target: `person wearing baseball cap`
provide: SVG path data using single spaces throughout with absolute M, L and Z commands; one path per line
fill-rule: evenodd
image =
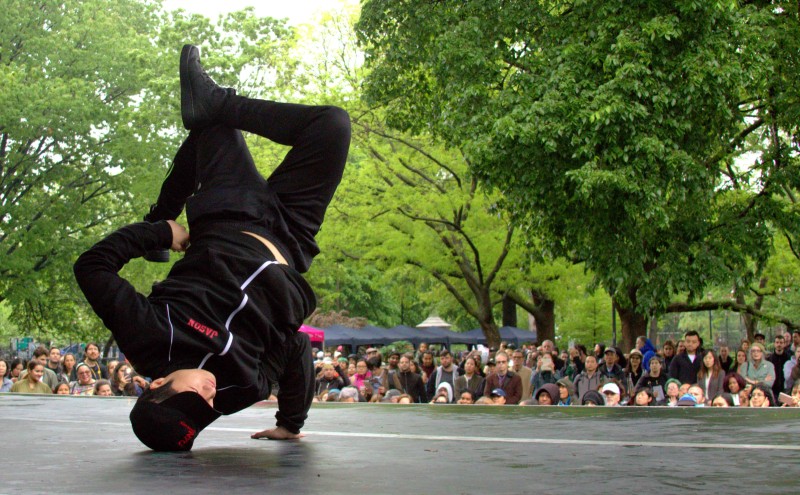
M 344 110 L 330 106 L 295 105 L 238 96 L 233 89 L 219 87 L 203 69 L 196 46 L 184 45 L 179 64 L 182 121 L 189 132 L 176 155 L 156 201 L 142 222 L 120 227 L 80 256 L 73 269 L 82 292 L 137 372 L 155 379 L 129 413 L 134 434 L 148 447 L 156 451 L 190 450 L 200 432 L 222 414 L 232 414 L 269 397 L 276 383 L 280 389 L 275 427 L 253 434 L 251 438 L 298 439 L 314 395 L 314 371 L 310 340 L 298 328 L 317 306 L 314 292 L 302 276 L 320 250 L 315 240 L 327 208 L 342 177 L 350 141 L 350 118 Z M 151 261 L 169 261 L 169 249 L 186 254 L 174 264 L 165 280 L 154 285 L 149 296 L 142 295 L 118 273 L 130 260 L 141 257 Z M 241 132 L 246 131 L 292 148 L 267 179 L 259 173 Z M 190 232 L 175 221 L 185 208 Z
M 613 383 L 607 383 L 601 388 L 601 392 L 604 397 L 606 406 L 620 406 L 621 391 L 618 385 L 612 382 Z
M 506 399 L 507 395 L 505 391 L 501 388 L 496 388 L 490 391 L 489 397 L 494 405 L 506 405 Z

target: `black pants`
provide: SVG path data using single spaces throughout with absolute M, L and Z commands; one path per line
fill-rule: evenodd
M 189 230 L 205 222 L 218 221 L 232 221 L 256 224 L 276 242 L 295 268 L 302 272 L 307 270 L 312 258 L 319 252 L 314 237 L 320 229 L 326 209 L 341 179 L 350 143 L 350 121 L 346 112 L 336 107 L 289 104 L 231 96 L 223 109 L 221 123 L 212 127 L 191 131 L 175 156 L 172 167 L 163 183 L 156 207 L 147 220 L 176 219 L 186 205 Z M 259 173 L 240 131 L 250 132 L 291 148 L 281 163 L 267 179 Z

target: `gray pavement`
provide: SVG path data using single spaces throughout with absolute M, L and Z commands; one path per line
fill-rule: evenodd
M 798 493 L 800 409 L 507 407 L 438 405 L 331 404 L 313 405 L 301 440 L 285 442 L 249 439 L 249 434 L 274 425 L 275 404 L 261 403 L 234 415 L 221 418 L 198 436 L 191 453 L 153 453 L 140 444 L 132 433 L 126 417 L 134 402 L 126 398 L 0 395 L 0 444 L 4 455 L 0 468 L 0 494 L 57 493 L 65 494 L 166 493 L 172 495 L 188 493 L 464 494 L 613 493 Z

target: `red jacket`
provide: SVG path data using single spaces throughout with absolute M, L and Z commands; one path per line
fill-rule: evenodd
M 522 384 L 520 376 L 510 371 L 508 371 L 501 387 L 500 378 L 497 373 L 490 374 L 486 379 L 484 390 L 484 396 L 489 397 L 493 389 L 500 388 L 506 392 L 506 405 L 517 405 L 520 401 L 522 394 Z

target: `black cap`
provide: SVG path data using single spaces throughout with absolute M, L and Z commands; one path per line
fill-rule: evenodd
M 218 418 L 221 414 L 215 410 L 196 392 L 181 392 L 159 403 L 148 401 L 139 400 L 132 409 L 129 417 L 134 432 L 141 442 L 151 449 L 157 451 L 186 451 L 190 450 L 197 435 L 206 427 Z

